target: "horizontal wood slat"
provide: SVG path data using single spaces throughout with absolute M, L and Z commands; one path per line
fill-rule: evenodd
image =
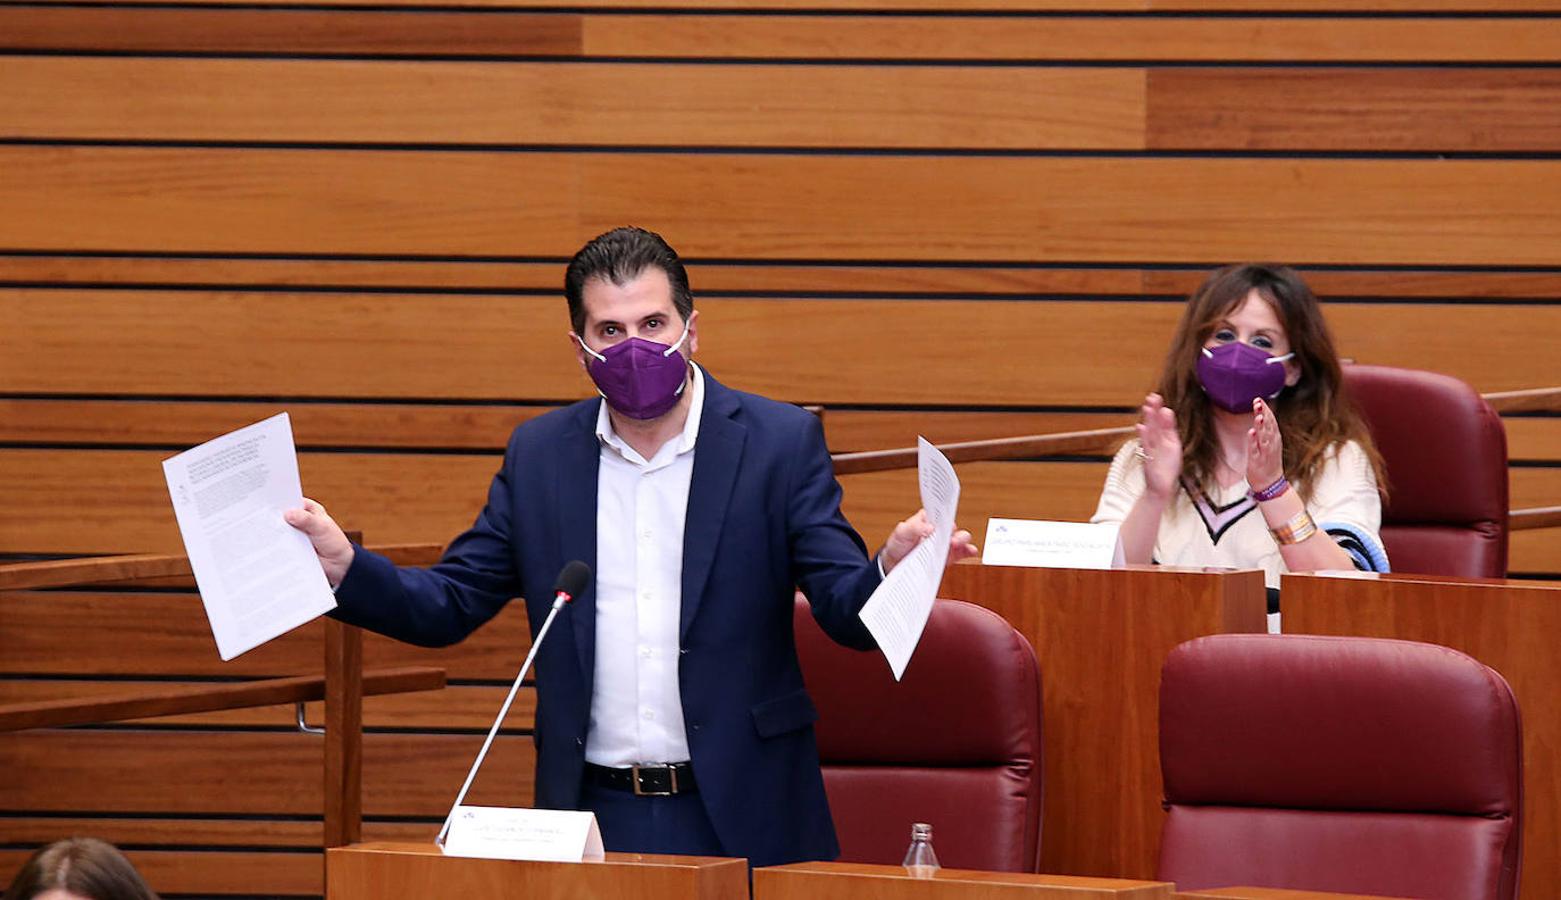
M 1551 152 L 1561 143 L 1561 72 L 1551 69 L 1528 71 L 1430 68 L 1377 70 L 1201 69 L 1149 70 L 1147 146 L 1165 150 L 1210 150 Z
M 712 154 L 429 152 L 0 146 L 0 192 L 10 207 L 0 226 L 0 249 L 204 252 L 569 256 L 590 237 L 630 220 L 662 232 L 689 257 L 752 259 L 926 260 L 1210 263 L 1235 258 L 1283 258 L 1295 263 L 1552 266 L 1561 263 L 1561 162 L 1548 160 L 1152 159 L 911 157 Z
M 491 725 L 507 693 L 508 687 L 450 686 L 438 691 L 366 697 L 362 711 L 365 729 L 465 729 L 486 731 Z M 211 683 L 121 680 L 12 680 L 0 678 L 0 704 L 87 698 L 147 689 L 196 686 Z M 285 705 L 135 720 L 130 723 L 157 726 L 232 727 L 296 727 L 295 706 Z M 530 732 L 535 710 L 535 691 L 527 686 L 518 693 L 503 730 L 507 732 Z M 306 703 L 306 721 L 313 726 L 323 726 L 322 703 Z M 92 622 L 75 622 L 77 631 L 92 627 Z M 5 595 L 0 595 L 0 610 L 5 608 Z M 518 670 L 521 661 L 518 657 L 513 667 Z
M 114 139 L 267 142 L 813 147 L 1138 149 L 1144 147 L 1144 72 L 1132 69 L 1000 68 L 542 63 L 500 63 L 0 57 L 0 117 L 12 136 L 70 140 Z
M 11 734 L 0 745 L 0 758 L 7 771 L 29 774 L 0 783 L 0 809 L 32 811 L 164 812 L 193 814 L 318 815 L 321 808 L 323 739 L 302 733 L 99 730 L 44 730 Z M 484 737 L 480 735 L 369 734 L 364 735 L 363 802 L 365 816 L 444 817 Z M 527 805 L 531 802 L 534 759 L 531 738 L 500 736 L 474 785 L 472 802 L 479 805 Z M 93 770 L 113 759 L 113 778 Z
M 543 262 L 114 257 L 0 254 L 0 283 L 60 286 L 149 286 L 347 288 L 505 292 L 544 292 L 561 297 L 565 259 Z M 804 295 L 811 293 L 904 296 L 943 294 L 971 296 L 996 295 L 1023 298 L 1185 298 L 1197 288 L 1210 269 L 1167 270 L 1119 268 L 988 266 L 917 264 L 903 266 L 710 263 L 684 259 L 695 295 L 757 292 Z M 1516 300 L 1561 300 L 1561 272 L 1305 270 L 1301 274 L 1324 300 L 1413 299 L 1465 302 Z
M 501 452 L 513 427 L 554 407 L 414 405 L 408 404 L 282 403 L 225 401 L 62 400 L 38 399 L 0 399 L 0 443 L 188 447 L 286 410 L 290 415 L 296 443 L 302 449 L 329 447 L 402 449 L 453 448 Z M 1132 424 L 1135 417 L 1130 413 L 823 409 L 828 444 L 835 453 L 913 446 L 918 434 L 940 443 L 1109 428 Z M 1509 416 L 1504 419 L 1510 458 L 1522 461 L 1561 459 L 1561 418 Z
M 1561 0 L 1531 0 L 1525 4 L 1514 0 L 960 0 L 951 6 L 950 0 L 764 0 L 706 0 L 701 8 L 737 11 L 757 10 L 843 11 L 862 10 L 903 11 L 946 11 L 954 8 L 962 12 L 1093 11 L 1173 12 L 1188 11 L 1409 12 L 1507 12 L 1528 13 L 1561 9 Z M 667 0 L 579 0 L 571 6 L 582 9 L 662 9 Z M 553 0 L 463 0 L 461 8 L 506 9 L 554 8 Z M 342 0 L 337 6 L 350 7 L 426 8 L 431 0 Z M 190 6 L 246 5 L 251 0 L 191 0 Z M 276 0 L 275 6 L 312 6 L 316 0 Z M 165 0 L 110 0 L 116 4 L 128 6 L 161 3 Z
M 556 299 L 515 297 L 108 292 L 0 289 L 0 381 L 14 391 L 117 394 L 478 398 L 513 401 L 572 401 L 595 393 L 571 348 L 564 305 Z M 799 403 L 845 404 L 1129 406 L 1150 387 L 1183 305 L 1174 302 L 1101 304 L 1036 302 L 707 299 L 701 303 L 699 359 L 719 378 L 735 372 L 732 386 Z M 1556 377 L 1552 360 L 1536 351 L 1535 335 L 1561 333 L 1561 305 L 1362 305 L 1335 303 L 1327 311 L 1341 354 L 1360 362 L 1421 368 L 1430 363 L 1484 391 L 1543 387 Z M 183 327 L 192 318 L 202 322 L 199 332 Z M 972 367 L 971 359 L 1006 362 Z
M 31 816 L 24 814 L 0 815 L 0 843 L 13 845 L 28 842 L 46 843 L 76 835 L 89 834 L 116 844 L 145 846 L 170 845 L 214 847 L 276 846 L 318 851 L 324 838 L 320 821 L 291 820 L 182 818 L 178 819 L 126 818 L 110 816 Z M 370 821 L 364 823 L 365 840 L 431 841 L 439 828 L 435 823 Z
M 983 60 L 1343 61 L 1551 62 L 1561 55 L 1561 35 L 1528 19 L 1203 17 L 1161 18 L 1119 16 L 1004 18 L 887 17 L 844 14 L 825 17 L 762 13 L 744 15 L 565 13 L 295 9 L 143 8 L 125 5 L 94 8 L 0 7 L 0 29 L 6 48 L 164 52 L 496 56 Z
M 158 685 L 92 695 L 19 702 L 0 707 L 0 730 L 9 731 L 112 723 L 198 713 L 251 708 L 266 705 L 308 702 L 325 697 L 324 676 L 296 676 L 237 683 Z M 370 695 L 443 689 L 444 672 L 430 668 L 381 669 L 362 673 L 363 693 Z
M 195 851 L 130 850 L 126 855 L 152 889 L 163 896 L 186 894 L 210 895 L 225 894 L 276 896 L 320 896 L 323 892 L 323 867 L 320 852 Z M 0 879 L 9 880 L 27 859 L 28 851 L 0 850 Z
M 225 663 L 217 655 L 199 597 L 192 593 L 0 592 L 0 643 L 7 651 L 0 655 L 0 673 L 44 675 L 220 677 L 263 677 L 321 671 L 324 622 L 313 622 Z M 364 636 L 364 663 L 369 668 L 405 665 L 425 665 L 445 668 L 450 680 L 479 679 L 510 682 L 529 648 L 529 631 L 521 604 L 510 605 L 474 635 L 455 647 L 438 650 L 419 648 L 370 634 Z M 459 528 L 426 540 L 442 542 L 455 535 Z M 482 485 L 478 483 L 476 497 L 479 504 Z
M 166 511 L 166 492 L 152 454 L 141 451 L 74 453 L 66 463 L 23 451 L 0 451 L 0 473 L 16 472 L 18 486 L 1 485 L 12 502 L 0 513 L 0 544 L 42 552 L 88 552 L 94 534 L 110 535 L 124 544 L 174 545 L 179 539 Z M 484 458 L 304 453 L 300 462 L 306 489 L 340 515 L 393 542 L 445 542 L 470 524 L 484 499 L 496 464 Z M 1092 512 L 1104 477 L 1105 463 L 1038 462 L 1034 463 L 974 463 L 958 467 L 964 485 L 961 520 L 983 526 L 988 515 L 1083 520 Z M 913 471 L 844 477 L 846 512 L 870 544 L 883 540 L 895 522 L 914 511 L 917 494 Z M 1554 505 L 1561 493 L 1561 468 L 1518 468 L 1511 471 L 1513 508 Z M 1513 571 L 1561 571 L 1561 545 L 1554 541 L 1514 555 Z M 97 500 L 95 527 L 84 531 L 82 509 L 112 490 L 118 505 L 109 508 Z M 43 653 L 28 653 L 28 665 L 48 665 Z M 92 454 L 99 457 L 79 470 L 71 465 Z M 208 639 L 194 627 L 189 641 Z M 504 671 L 514 672 L 506 654 Z M 493 630 L 478 631 L 475 641 Z M 452 665 L 451 678 L 461 677 Z

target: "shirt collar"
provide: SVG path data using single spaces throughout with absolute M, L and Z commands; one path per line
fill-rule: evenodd
M 694 449 L 703 413 L 704 386 L 702 370 L 698 364 L 690 361 L 691 377 L 686 389 L 690 394 L 690 407 L 683 429 L 679 435 L 667 443 L 675 446 L 674 457 L 688 452 Z M 612 448 L 627 460 L 643 465 L 650 463 L 618 435 L 613 427 L 607 403 L 604 397 L 600 403 L 595 433 L 601 443 Z M 668 449 L 665 445 L 656 455 L 660 456 Z

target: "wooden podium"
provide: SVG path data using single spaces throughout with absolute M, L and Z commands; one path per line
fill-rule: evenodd
M 948 568 L 939 596 L 966 600 L 997 611 L 1031 642 L 1037 653 L 1043 680 L 1044 799 L 1040 871 L 1106 877 L 1152 878 L 1156 869 L 1163 796 L 1158 753 L 1158 700 L 1161 666 L 1169 651 L 1183 641 L 1212 633 L 1266 631 L 1266 595 L 1261 571 L 1195 570 L 1147 567 L 1112 570 L 1035 569 L 962 563 Z
M 1351 577 L 1284 575 L 1282 582 L 1283 626 L 1285 633 L 1385 637 L 1439 644 L 1462 651 L 1500 672 L 1512 687 L 1520 708 L 1524 749 L 1522 890 L 1526 896 L 1554 896 L 1561 884 L 1561 582 L 1361 574 Z
M 900 866 L 816 862 L 755 869 L 753 900 L 1113 900 L 1170 900 L 1174 886 L 1169 883 L 1105 878 L 942 869 L 927 877 L 912 877 Z
M 376 842 L 326 850 L 326 897 L 330 900 L 428 900 L 522 897 L 532 900 L 571 900 L 584 897 L 631 898 L 638 900 L 748 900 L 748 866 L 743 859 L 608 853 L 604 861 L 576 863 L 523 862 L 446 856 L 433 844 Z

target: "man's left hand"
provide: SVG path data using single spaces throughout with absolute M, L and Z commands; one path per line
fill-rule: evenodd
M 897 524 L 880 552 L 879 559 L 885 575 L 923 540 L 933 534 L 934 529 L 923 510 L 918 510 L 913 516 Z M 956 529 L 950 539 L 948 562 L 952 563 L 978 554 L 979 550 L 972 542 L 971 532 Z

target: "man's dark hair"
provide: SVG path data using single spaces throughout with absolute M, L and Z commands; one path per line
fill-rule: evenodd
M 583 337 L 585 314 L 583 303 L 583 286 L 593 278 L 605 279 L 618 286 L 625 285 L 653 266 L 665 272 L 671 287 L 674 307 L 685 323 L 693 312 L 693 301 L 686 272 L 675 250 L 658 234 L 638 227 L 620 227 L 598 236 L 586 244 L 571 260 L 566 271 L 565 290 L 572 326 L 575 332 Z

